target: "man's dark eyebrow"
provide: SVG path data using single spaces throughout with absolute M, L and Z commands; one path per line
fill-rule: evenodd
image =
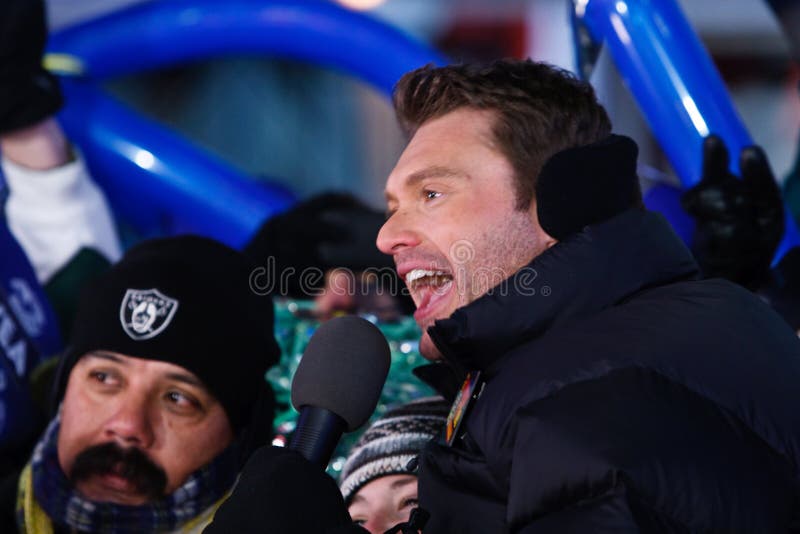
M 194 376 L 190 374 L 178 373 L 171 373 L 167 375 L 169 379 L 185 383 L 202 389 L 207 392 L 206 386 L 199 379 Z
M 430 178 L 470 178 L 467 174 L 448 167 L 440 166 L 432 166 L 413 173 L 406 178 L 404 185 L 409 186 L 414 185 L 423 180 Z
M 193 375 L 185 373 L 170 373 L 166 375 L 169 379 L 181 382 L 201 388 L 207 392 L 207 387 L 197 378 Z M 88 353 L 86 356 L 107 360 L 123 365 L 128 363 L 125 358 L 122 358 L 114 354 L 102 351 L 96 351 Z

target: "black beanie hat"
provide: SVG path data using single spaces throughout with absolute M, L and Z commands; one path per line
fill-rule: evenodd
M 264 394 L 266 370 L 279 358 L 279 349 L 273 335 L 273 310 L 270 298 L 256 295 L 249 287 L 250 265 L 242 254 L 213 240 L 194 235 L 146 241 L 130 249 L 110 271 L 90 283 L 81 293 L 70 343 L 63 357 L 56 379 L 56 402 L 62 399 L 71 369 L 82 356 L 94 350 L 103 350 L 139 358 L 168 362 L 182 367 L 195 374 L 222 405 L 236 434 L 249 423 L 253 411 Z
M 563 240 L 571 235 L 579 232 L 586 226 L 602 222 L 629 209 L 643 206 L 641 191 L 636 171 L 638 148 L 635 142 L 627 137 L 613 134 L 603 140 L 592 144 L 566 149 L 554 154 L 544 165 L 536 181 L 535 192 L 539 222 L 542 228 L 550 235 L 559 240 Z

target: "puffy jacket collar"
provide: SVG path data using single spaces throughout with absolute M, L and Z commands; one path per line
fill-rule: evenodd
M 548 330 L 596 313 L 617 303 L 644 289 L 679 280 L 697 278 L 699 270 L 691 254 L 659 214 L 636 209 L 627 211 L 608 221 L 592 226 L 553 246 L 488 294 L 457 310 L 449 318 L 437 321 L 428 331 L 447 362 L 458 368 L 487 370 L 512 347 L 541 335 Z

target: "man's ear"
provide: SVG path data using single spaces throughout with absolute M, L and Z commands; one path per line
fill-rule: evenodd
M 549 234 L 541 224 L 539 217 L 539 212 L 537 204 L 537 199 L 533 198 L 528 209 L 531 220 L 535 229 L 536 229 L 538 241 L 543 244 L 544 248 L 541 252 L 548 249 L 557 243 L 559 240 Z
M 558 240 L 563 240 L 590 225 L 605 221 L 629 209 L 642 206 L 640 187 L 636 173 L 637 146 L 634 141 L 624 136 L 611 135 L 604 140 L 584 146 L 565 149 L 553 155 L 544 165 L 536 180 L 535 197 L 538 221 L 546 233 Z

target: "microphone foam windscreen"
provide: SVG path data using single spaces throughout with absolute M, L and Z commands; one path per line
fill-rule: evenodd
M 292 405 L 299 411 L 305 406 L 324 408 L 342 417 L 347 424 L 347 431 L 352 431 L 363 425 L 374 411 L 389 370 L 391 358 L 388 343 L 378 328 L 366 320 L 355 316 L 345 316 L 333 319 L 321 325 L 311 338 L 294 376 L 291 391 Z

